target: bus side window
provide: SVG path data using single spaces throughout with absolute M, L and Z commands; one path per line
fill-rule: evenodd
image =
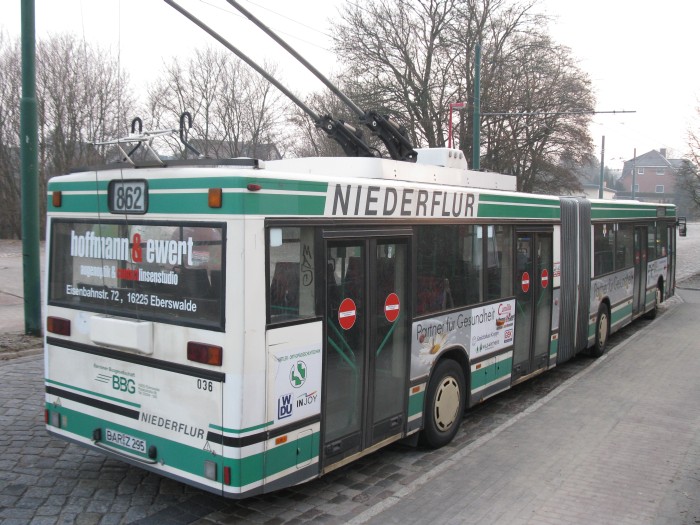
M 314 228 L 284 227 L 270 229 L 268 246 L 269 278 L 267 298 L 270 322 L 283 322 L 315 316 L 316 310 L 315 297 L 316 279 L 314 249 Z

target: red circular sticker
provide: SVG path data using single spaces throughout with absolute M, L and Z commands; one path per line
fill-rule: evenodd
M 348 330 L 354 326 L 356 319 L 356 306 L 353 300 L 349 298 L 345 298 L 341 303 L 338 312 L 338 320 L 340 325 L 343 329 Z
M 398 317 L 400 313 L 400 304 L 399 297 L 394 293 L 390 293 L 387 297 L 385 301 L 384 310 L 385 316 L 388 321 L 393 323 Z
M 528 272 L 523 272 L 521 282 L 521 287 L 523 292 L 526 293 L 529 291 L 530 281 L 530 277 Z
M 547 288 L 549 280 L 549 276 L 548 271 L 547 269 L 543 269 L 541 273 L 541 282 L 542 288 Z

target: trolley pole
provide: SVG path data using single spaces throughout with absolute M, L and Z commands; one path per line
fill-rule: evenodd
M 22 0 L 21 9 L 22 84 L 22 95 L 20 103 L 20 115 L 21 196 L 23 263 L 25 334 L 42 335 L 41 322 L 39 248 L 38 166 L 38 138 L 35 63 L 35 9 L 34 0 Z

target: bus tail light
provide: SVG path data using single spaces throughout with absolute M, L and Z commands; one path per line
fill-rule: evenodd
M 56 334 L 66 336 L 71 336 L 71 324 L 70 320 L 62 318 L 50 316 L 47 319 L 47 331 Z
M 224 484 L 226 485 L 230 485 L 231 483 L 231 467 L 227 466 L 225 466 L 223 470 L 224 472 Z
M 205 364 L 217 366 L 221 366 L 223 353 L 222 347 L 208 344 L 193 342 L 188 342 L 187 347 L 187 358 L 188 360 Z
M 62 192 L 60 191 L 53 191 L 52 194 L 52 205 L 57 208 L 62 206 Z

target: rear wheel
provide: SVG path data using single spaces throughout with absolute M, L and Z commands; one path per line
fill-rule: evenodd
M 466 392 L 464 374 L 459 364 L 451 359 L 444 359 L 438 363 L 432 374 L 428 388 L 425 411 L 425 424 L 421 436 L 421 442 L 429 447 L 436 448 L 442 447 L 451 441 L 457 432 L 463 415 Z
M 590 350 L 590 354 L 594 357 L 599 357 L 603 355 L 606 349 L 609 336 L 610 328 L 609 309 L 606 303 L 602 303 L 599 307 L 596 323 L 595 342 L 593 346 Z

